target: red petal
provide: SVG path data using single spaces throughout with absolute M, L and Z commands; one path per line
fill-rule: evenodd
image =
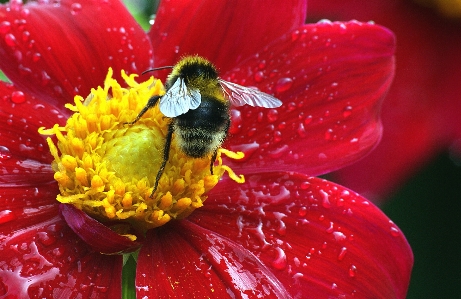
M 63 106 L 57 108 L 22 91 L 14 87 L 14 85 L 0 81 L 0 160 L 3 166 L 6 170 L 0 179 L 1 181 L 30 180 L 32 175 L 43 179 L 43 174 L 51 171 L 49 164 L 52 159 L 46 143 L 45 136 L 41 136 L 38 132 L 38 128 L 43 126 L 49 128 L 58 122 L 62 122 L 68 113 Z M 48 179 L 52 181 L 52 173 Z M 28 171 L 35 167 L 35 171 Z M 33 178 L 29 184 L 34 182 Z M 24 160 L 19 163 L 18 160 Z M 28 177 L 24 177 L 27 173 Z M 43 171 L 36 171 L 39 169 Z
M 130 72 L 141 72 L 150 66 L 151 46 L 146 34 L 131 16 L 121 1 L 107 1 L 103 0 L 93 1 L 85 0 L 76 2 L 68 0 L 59 2 L 59 5 L 46 1 L 33 2 L 23 5 L 16 2 L 0 6 L 0 52 L 2 56 L 0 67 L 9 78 L 22 90 L 38 97 L 69 102 L 75 94 L 88 95 L 91 88 L 102 85 L 110 65 L 114 69 L 114 73 L 118 79 L 122 68 Z
M 249 172 L 288 169 L 316 175 L 340 168 L 357 160 L 369 152 L 380 139 L 382 129 L 379 119 L 380 105 L 392 80 L 394 69 L 393 55 L 395 46 L 394 35 L 389 31 L 376 25 L 356 22 L 340 23 L 323 23 L 304 26 L 284 37 L 223 77 L 230 81 L 249 86 L 258 86 L 261 90 L 274 94 L 284 102 L 283 106 L 277 109 L 257 109 L 247 106 L 235 108 L 231 134 L 228 143 L 231 149 L 245 151 L 249 148 L 251 157 L 244 163 L 226 162 L 241 171 Z
M 391 193 L 432 157 L 447 148 L 454 139 L 459 138 L 460 134 L 456 135 L 456 131 L 461 129 L 459 113 L 461 109 L 461 85 L 458 80 L 461 76 L 461 41 L 460 37 L 461 27 L 459 22 L 451 22 L 442 18 L 432 11 L 408 1 L 367 1 L 351 3 L 340 0 L 313 0 L 308 2 L 310 19 L 333 18 L 343 20 L 351 19 L 372 20 L 391 29 L 397 37 L 398 42 L 396 54 L 396 72 L 395 79 L 383 104 L 382 117 L 384 132 L 382 141 L 370 156 L 348 168 L 340 171 L 337 176 L 340 182 L 359 192 L 383 197 Z
M 284 288 L 267 267 L 263 265 L 259 259 L 240 245 L 232 241 L 222 237 L 187 221 L 181 221 L 161 229 L 151 231 L 139 255 L 136 281 L 137 291 L 137 297 L 162 298 L 229 298 L 240 298 L 248 296 L 250 298 L 261 298 L 270 295 L 280 298 L 290 298 Z
M 149 33 L 154 47 L 155 66 L 162 66 L 175 64 L 181 56 L 197 54 L 204 56 L 215 64 L 223 72 L 232 68 L 238 62 L 256 52 L 276 38 L 304 23 L 306 11 L 306 0 L 293 0 L 285 1 L 281 6 L 279 1 L 267 0 L 263 4 L 259 1 L 244 0 L 236 1 L 188 0 L 190 1 L 162 1 L 157 14 L 154 25 Z
M 12 199 L 8 196 L 8 190 L 1 188 L 0 204 L 4 210 L 0 213 L 0 223 L 9 209 L 15 211 L 18 206 L 22 206 L 22 211 L 18 211 L 5 223 L 1 224 L 0 243 L 1 252 L 0 263 L 0 297 L 6 298 L 121 298 L 121 279 L 122 257 L 102 255 L 89 249 L 87 245 L 77 237 L 57 214 L 57 204 L 51 204 L 45 205 L 41 200 L 41 192 L 31 195 L 27 192 L 24 196 Z M 49 188 L 57 192 L 56 188 Z
M 345 188 L 324 180 L 299 174 L 275 173 L 266 173 L 247 177 L 248 183 L 238 185 L 230 180 L 223 181 L 211 191 L 204 207 L 194 212 L 188 219 L 209 230 L 238 243 L 257 256 L 271 270 L 293 297 L 306 298 L 339 298 L 353 296 L 357 298 L 405 298 L 409 282 L 413 258 L 409 245 L 400 230 L 376 207 L 364 198 Z M 210 235 L 211 241 L 214 235 Z
M 97 221 L 72 205 L 64 204 L 60 204 L 60 211 L 63 217 L 72 230 L 83 240 L 96 251 L 105 254 L 115 254 L 136 251 L 142 244 L 136 241 L 132 241 L 126 237 L 120 235 L 113 231 L 107 226 Z

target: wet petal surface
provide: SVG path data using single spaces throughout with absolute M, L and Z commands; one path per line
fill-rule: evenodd
M 128 73 L 141 72 L 150 67 L 152 51 L 147 35 L 132 17 L 120 1 L 93 1 L 32 2 L 23 5 L 17 2 L 0 5 L 0 52 L 3 58 L 0 62 L 0 67 L 10 80 L 20 89 L 44 100 L 70 102 L 75 94 L 88 95 L 91 88 L 102 84 L 110 65 L 116 74 L 120 74 L 120 70 L 125 69 Z M 101 14 L 112 17 L 100 17 Z
M 264 263 L 287 289 L 292 296 L 315 298 L 350 296 L 361 298 L 405 298 L 408 286 L 413 259 L 410 247 L 400 230 L 376 207 L 362 197 L 351 191 L 328 181 L 299 174 L 277 173 L 265 173 L 247 177 L 247 183 L 239 186 L 228 180 L 223 182 L 212 192 L 203 209 L 197 210 L 188 220 L 204 228 L 236 242 L 250 251 Z
M 223 79 L 247 86 L 254 86 L 277 97 L 284 102 L 281 108 L 275 109 L 267 109 L 245 106 L 232 109 L 232 121 L 229 140 L 224 144 L 234 150 L 241 150 L 246 153 L 245 163 L 229 162 L 235 168 L 250 172 L 288 169 L 314 175 L 322 174 L 342 167 L 362 157 L 372 149 L 380 139 L 382 129 L 379 117 L 380 106 L 393 78 L 395 41 L 392 32 L 373 24 L 356 22 L 340 23 L 323 22 L 304 26 L 285 36 L 233 70 L 222 75 Z
M 263 2 L 241 0 L 232 2 L 224 1 L 210 1 L 206 0 L 194 1 L 162 1 L 153 26 L 149 33 L 154 47 L 155 64 L 157 67 L 175 64 L 183 55 L 201 55 L 215 64 L 222 73 L 235 66 L 237 62 L 255 53 L 275 39 L 289 31 L 296 28 L 304 23 L 306 11 L 306 1 L 293 0 L 285 1 L 284 5 L 272 0 Z

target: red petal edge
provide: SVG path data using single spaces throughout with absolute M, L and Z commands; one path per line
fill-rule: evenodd
M 136 241 L 132 241 L 126 237 L 120 235 L 110 229 L 105 225 L 97 221 L 72 205 L 68 204 L 60 204 L 60 211 L 63 217 L 71 229 L 90 246 L 96 251 L 106 254 L 115 254 L 132 252 L 138 249 L 143 244 Z
M 249 0 L 227 1 L 201 0 L 173 1 L 163 0 L 159 8 L 154 24 L 149 32 L 154 48 L 155 66 L 162 66 L 174 64 L 184 55 L 193 55 L 197 54 L 205 57 L 211 61 L 223 72 L 227 71 L 234 67 L 236 63 L 248 57 L 275 39 L 303 24 L 305 19 L 306 11 L 306 0 L 285 0 L 282 6 L 278 0 L 265 0 L 263 4 L 259 1 Z
M 52 1 L 29 1 L 26 5 L 16 1 L 0 5 L 0 67 L 9 79 L 21 90 L 48 101 L 64 103 L 72 101 L 74 95 L 79 94 L 86 98 L 92 88 L 102 85 L 109 67 L 113 67 L 115 79 L 121 79 L 119 72 L 123 69 L 130 73 L 139 73 L 152 66 L 152 48 L 148 36 L 130 14 L 121 1 L 89 0 L 74 1 L 70 0 L 63 0 L 56 3 Z
M 47 219 L 31 224 L 31 219 L 19 229 L 7 232 L 2 232 L 0 236 L 0 298 L 87 298 L 104 299 L 121 298 L 121 284 L 122 256 L 108 256 L 92 251 L 65 223 L 60 216 L 51 216 L 57 214 L 57 204 L 53 210 L 48 207 L 44 208 L 55 213 L 49 213 Z M 17 223 L 23 223 L 22 220 L 28 216 L 24 214 L 13 221 Z M 1 227 L 6 224 L 0 224 Z
M 198 259 L 192 258 L 187 262 L 199 264 L 209 256 L 205 253 L 214 251 L 230 259 L 235 257 L 224 252 L 230 249 L 219 242 L 211 244 L 217 234 L 242 246 L 257 257 L 278 279 L 293 297 L 306 298 L 348 297 L 361 298 L 405 298 L 408 287 L 413 260 L 412 252 L 406 239 L 398 227 L 375 206 L 364 198 L 345 188 L 325 180 L 296 173 L 266 173 L 247 176 L 247 183 L 239 185 L 229 180 L 224 180 L 210 192 L 204 207 L 195 211 L 188 219 L 205 229 L 200 232 L 210 239 L 209 248 L 200 249 L 205 254 Z M 216 271 L 213 267 L 197 270 L 197 276 Z M 169 260 L 161 261 L 168 265 Z M 252 268 L 245 268 L 246 272 Z M 148 276 L 152 272 L 145 272 Z
M 245 106 L 233 108 L 230 136 L 225 146 L 246 152 L 247 156 L 245 163 L 225 161 L 239 172 L 249 172 L 283 170 L 289 169 L 312 175 L 323 174 L 343 167 L 362 158 L 374 148 L 380 139 L 382 130 L 379 114 L 382 101 L 391 83 L 394 72 L 394 63 L 395 37 L 388 29 L 372 24 L 353 21 L 345 23 L 335 22 L 325 22 L 303 26 L 263 49 L 252 58 L 244 62 L 237 68 L 223 75 L 223 79 L 247 86 L 257 86 L 260 90 L 273 94 L 284 102 L 279 109 L 268 109 Z
M 240 245 L 236 243 L 188 221 L 179 221 L 160 229 L 150 231 L 145 244 L 139 253 L 136 281 L 138 299 L 146 296 L 150 298 L 226 298 L 230 296 L 234 298 L 266 298 L 270 293 L 278 298 L 291 298 L 283 286 L 274 275 L 257 257 Z

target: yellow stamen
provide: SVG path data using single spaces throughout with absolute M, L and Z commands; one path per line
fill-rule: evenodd
M 146 112 L 140 120 L 133 125 L 127 124 L 135 119 L 150 97 L 164 93 L 164 88 L 160 81 L 153 78 L 141 83 L 136 82 L 136 75 L 128 75 L 121 71 L 126 87 L 122 87 L 112 76 L 111 68 L 106 78 L 104 86 L 91 90 L 91 94 L 85 99 L 80 96 L 74 97 L 74 105 L 66 104 L 67 108 L 74 112 L 63 128 L 56 124 L 50 129 L 39 128 L 39 132 L 44 135 L 55 135 L 56 145 L 49 136 L 47 142 L 54 160 L 52 167 L 55 172 L 54 177 L 59 184 L 60 194 L 56 197 L 59 202 L 73 205 L 101 221 L 120 221 L 142 231 L 160 226 L 174 219 L 181 219 L 189 215 L 197 208 L 202 206 L 207 197 L 207 192 L 213 188 L 226 171 L 236 182 L 244 182 L 243 176 L 238 177 L 228 166 L 222 164 L 221 153 L 233 159 L 241 159 L 243 154 L 222 149 L 218 150 L 217 163 L 213 169 L 214 174 L 210 175 L 210 158 L 196 159 L 189 158 L 178 149 L 174 136 L 170 150 L 170 156 L 154 196 L 150 198 L 159 168 L 163 158 L 163 149 L 168 128 L 169 120 L 155 107 Z

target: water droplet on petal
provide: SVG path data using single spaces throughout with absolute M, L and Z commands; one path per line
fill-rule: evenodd
M 352 113 L 352 106 L 346 106 L 343 110 L 342 114 L 344 118 L 348 118 Z
M 12 221 L 16 219 L 16 216 L 13 211 L 9 210 L 2 210 L 4 211 L 0 211 L 0 224 L 3 224 Z
M 11 99 L 14 103 L 19 104 L 25 102 L 26 98 L 24 93 L 21 91 L 14 91 L 11 95 Z
M 333 235 L 336 241 L 338 242 L 342 242 L 342 241 L 346 240 L 346 235 L 344 233 L 337 231 L 335 231 L 334 233 L 333 231 Z
M 16 39 L 14 35 L 10 33 L 9 33 L 7 34 L 6 34 L 4 38 L 5 42 L 8 45 L 6 46 L 12 47 L 16 46 L 17 42 L 16 43 Z
M 264 78 L 264 73 L 262 71 L 258 71 L 256 72 L 255 72 L 254 76 L 254 80 L 257 82 L 261 82 Z
M 275 109 L 270 109 L 267 113 L 267 117 L 269 122 L 271 123 L 276 121 L 278 118 L 278 111 Z
M 233 109 L 230 111 L 231 119 L 231 124 L 229 129 L 229 133 L 231 134 L 235 134 L 239 132 L 241 128 L 242 119 L 240 110 Z
M 32 55 L 32 61 L 34 62 L 38 62 L 36 61 L 40 60 L 41 56 L 41 54 L 37 52 Z
M 48 246 L 53 244 L 56 242 L 56 238 L 49 233 L 47 232 L 39 232 L 37 233 L 40 243 L 41 243 L 46 246 Z
M 78 14 L 82 9 L 82 5 L 79 3 L 73 3 L 71 6 L 71 14 L 74 15 Z
M 351 277 L 355 277 L 356 275 L 357 269 L 355 265 L 351 265 L 349 269 L 349 276 Z
M 21 16 L 25 18 L 29 16 L 30 14 L 30 10 L 26 8 L 23 8 L 21 11 Z
M 281 93 L 287 91 L 292 87 L 293 83 L 293 79 L 285 77 L 286 78 L 283 78 L 279 79 L 275 85 L 275 89 L 276 93 Z
M 298 134 L 301 138 L 305 138 L 307 136 L 307 132 L 306 131 L 303 123 L 300 123 L 297 128 L 297 132 Z
M 279 247 L 278 247 L 276 248 L 275 248 L 277 255 L 275 259 L 273 260 L 272 265 L 275 269 L 279 270 L 283 270 L 287 265 L 287 261 L 285 252 L 284 251 L 284 250 Z
M 10 31 L 11 27 L 11 23 L 7 21 L 4 21 L 0 23 L 0 34 L 5 34 Z
M 337 257 L 339 261 L 342 261 L 344 258 L 346 254 L 347 250 L 347 248 L 346 247 L 342 247 L 339 254 L 338 253 L 338 257 Z
M 391 227 L 390 230 L 392 236 L 397 237 L 401 234 L 400 233 L 399 229 L 395 227 Z
M 306 216 L 307 214 L 307 208 L 305 207 L 301 207 L 298 212 L 298 215 L 302 217 Z
M 11 158 L 12 156 L 10 151 L 7 147 L 3 146 L 0 146 L 0 160 L 6 160 Z
M 296 30 L 292 32 L 291 37 L 291 41 L 295 41 L 299 38 L 300 32 L 299 30 Z

